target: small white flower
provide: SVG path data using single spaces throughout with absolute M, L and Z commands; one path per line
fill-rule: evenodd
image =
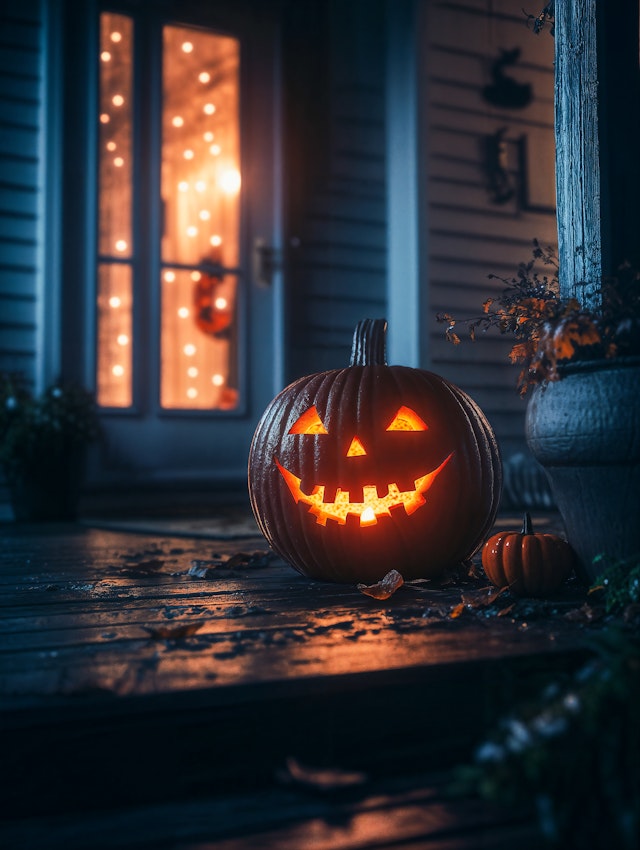
M 544 712 L 533 719 L 532 726 L 536 733 L 543 737 L 548 738 L 554 737 L 563 733 L 567 727 L 567 722 L 565 718 L 561 716 L 555 716 L 550 712 Z
M 564 707 L 571 713 L 577 713 L 580 709 L 581 704 L 578 696 L 573 693 L 569 693 L 564 697 L 563 702 Z
M 515 753 L 520 752 L 532 744 L 532 737 L 528 728 L 523 722 L 516 720 L 510 720 L 508 723 L 509 735 L 506 741 L 506 746 L 510 751 Z
M 498 762 L 503 760 L 505 756 L 505 752 L 504 748 L 493 742 L 487 741 L 479 747 L 476 753 L 476 760 L 479 762 Z
M 18 408 L 18 400 L 13 396 L 9 396 L 5 402 L 5 406 L 8 411 L 12 411 Z

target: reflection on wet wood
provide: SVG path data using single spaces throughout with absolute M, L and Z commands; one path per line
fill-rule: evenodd
M 110 810 L 127 805 L 150 806 L 165 801 L 269 789 L 291 759 L 323 769 L 337 766 L 374 782 L 448 766 L 465 757 L 506 700 L 524 692 L 531 672 L 579 663 L 585 627 L 563 616 L 584 602 L 584 589 L 569 585 L 551 602 L 515 600 L 488 587 L 485 578 L 454 577 L 441 588 L 430 582 L 405 583 L 386 601 L 365 596 L 357 587 L 312 582 L 248 540 L 221 541 L 161 538 L 94 529 L 41 527 L 28 533 L 9 528 L 0 557 L 0 738 L 4 777 L 12 777 L 3 796 L 13 817 Z M 266 846 L 293 847 L 300 836 L 292 825 Z M 339 846 L 352 846 L 342 833 Z

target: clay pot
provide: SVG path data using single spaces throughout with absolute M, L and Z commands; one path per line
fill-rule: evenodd
M 587 583 L 592 583 L 603 567 L 592 560 L 601 553 L 614 558 L 627 558 L 640 553 L 640 357 L 632 357 L 572 364 L 563 368 L 561 381 L 539 385 L 533 392 L 526 413 L 526 438 L 531 452 L 546 471 L 557 506 L 563 519 L 568 539 L 579 557 L 578 575 Z

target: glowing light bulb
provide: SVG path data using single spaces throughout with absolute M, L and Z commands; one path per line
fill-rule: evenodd
M 216 235 L 211 236 L 209 241 L 212 246 L 217 247 L 221 245 L 222 243 L 222 238 L 220 235 L 214 234 Z
M 176 276 L 175 272 L 171 271 L 166 271 L 164 274 L 164 279 L 165 281 L 170 283 L 175 281 L 176 277 Z
M 198 80 L 202 83 L 204 84 L 210 81 L 211 77 L 209 73 L 207 72 L 201 72 L 198 76 Z
M 178 187 L 179 191 L 184 192 L 188 191 L 189 187 L 189 185 L 187 181 L 181 181 L 178 183 Z
M 218 177 L 218 183 L 222 191 L 227 194 L 235 194 L 239 191 L 241 184 L 241 177 L 239 172 L 235 169 L 229 168 L 222 171 Z
M 203 192 L 206 188 L 206 182 L 202 180 L 200 180 L 195 183 L 195 187 L 196 191 L 201 192 Z
M 129 341 L 129 337 L 125 334 L 119 334 L 117 338 L 117 341 L 119 345 L 124 346 L 128 345 Z
M 118 43 L 122 41 L 122 35 L 119 31 L 115 31 L 110 34 L 110 38 L 113 43 Z
M 208 115 L 213 115 L 216 111 L 216 106 L 212 103 L 206 103 L 203 108 L 204 113 Z
M 193 387 L 191 387 L 187 389 L 187 397 L 191 399 L 195 399 L 197 397 L 198 393 L 197 389 Z
M 116 241 L 115 246 L 115 247 L 118 252 L 122 252 L 126 251 L 128 247 L 128 243 L 125 240 L 121 239 Z
M 190 275 L 191 280 L 195 282 L 199 281 L 201 278 L 201 273 L 197 271 L 193 271 Z
M 117 94 L 112 97 L 112 102 L 114 106 L 118 107 L 123 105 L 124 103 L 124 98 L 121 94 Z
M 119 364 L 117 364 L 112 367 L 112 374 L 116 377 L 121 377 L 124 375 L 124 371 L 125 371 L 123 366 Z
M 190 237 L 194 238 L 193 237 L 197 236 L 198 232 L 198 227 L 192 225 L 186 228 L 186 234 Z
M 115 157 L 113 161 L 114 166 L 119 168 L 123 166 L 124 164 L 124 159 L 121 157 Z
M 188 377 L 192 378 L 196 378 L 198 375 L 198 371 L 197 367 L 193 366 L 192 366 L 187 369 L 187 373 Z
M 110 116 L 106 113 L 102 113 L 99 119 L 101 124 L 106 124 L 110 122 Z
M 115 151 L 117 147 L 116 142 L 112 141 L 108 141 L 106 145 L 106 149 L 111 152 Z
M 209 151 L 212 155 L 216 156 L 220 154 L 221 153 L 221 149 L 220 145 L 216 144 L 212 144 L 209 149 Z
M 186 149 L 183 153 L 183 157 L 187 160 L 191 160 L 194 158 L 194 154 L 193 150 L 189 149 Z
M 188 356 L 192 356 L 195 355 L 196 351 L 196 346 L 190 343 L 186 345 L 185 345 L 183 349 L 184 354 Z
M 210 220 L 211 216 L 211 215 L 210 211 L 206 210 L 201 210 L 199 213 L 199 217 L 202 221 L 206 221 Z
M 106 50 L 105 50 L 101 52 L 100 57 L 103 62 L 108 62 L 110 61 L 112 57 L 110 52 Z
M 224 383 L 224 378 L 221 374 L 217 373 L 212 376 L 212 382 L 214 386 L 222 386 Z
M 224 310 L 228 306 L 228 302 L 226 298 L 222 296 L 220 296 L 215 299 L 214 303 L 215 307 L 219 310 Z
M 208 131 L 203 134 L 204 141 L 209 142 L 213 142 L 213 141 L 215 137 L 213 132 L 209 131 Z
M 174 127 L 182 127 L 184 124 L 184 119 L 180 116 L 174 116 L 171 122 Z
M 193 52 L 194 47 L 192 43 L 187 41 L 181 45 L 181 48 L 183 52 L 188 54 L 192 52 Z
M 113 308 L 117 308 L 122 305 L 121 304 L 121 300 L 118 296 L 113 296 L 109 298 L 109 306 Z
M 180 307 L 177 312 L 179 317 L 182 318 L 187 318 L 189 315 L 189 309 L 186 307 Z

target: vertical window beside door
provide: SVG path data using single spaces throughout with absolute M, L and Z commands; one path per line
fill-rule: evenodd
M 160 376 L 154 396 L 162 409 L 232 409 L 238 405 L 237 359 L 237 278 L 240 261 L 239 46 L 237 39 L 204 30 L 168 25 L 161 28 L 162 79 L 152 74 L 141 75 L 161 86 L 161 99 L 144 92 L 150 103 L 161 102 L 161 116 L 155 116 L 160 133 L 138 126 L 138 120 L 155 121 L 151 111 L 138 112 L 133 102 L 134 24 L 130 18 L 105 12 L 101 17 L 100 71 L 98 320 L 97 384 L 99 405 L 123 409 L 133 405 L 134 370 L 153 356 L 159 357 L 159 368 L 149 371 Z M 146 129 L 143 136 L 159 146 L 154 156 L 140 155 L 140 169 L 159 161 L 159 172 L 142 181 L 134 166 L 135 134 Z M 135 360 L 131 352 L 136 350 L 134 309 L 142 322 L 159 315 L 158 327 L 143 337 L 159 343 Z M 142 186 L 151 186 L 144 207 L 160 197 L 163 214 L 132 225 L 132 210 Z M 137 233 L 149 256 L 141 257 L 133 235 Z M 135 275 L 151 275 L 151 286 L 141 286 Z M 160 220 L 160 232 L 141 232 Z

